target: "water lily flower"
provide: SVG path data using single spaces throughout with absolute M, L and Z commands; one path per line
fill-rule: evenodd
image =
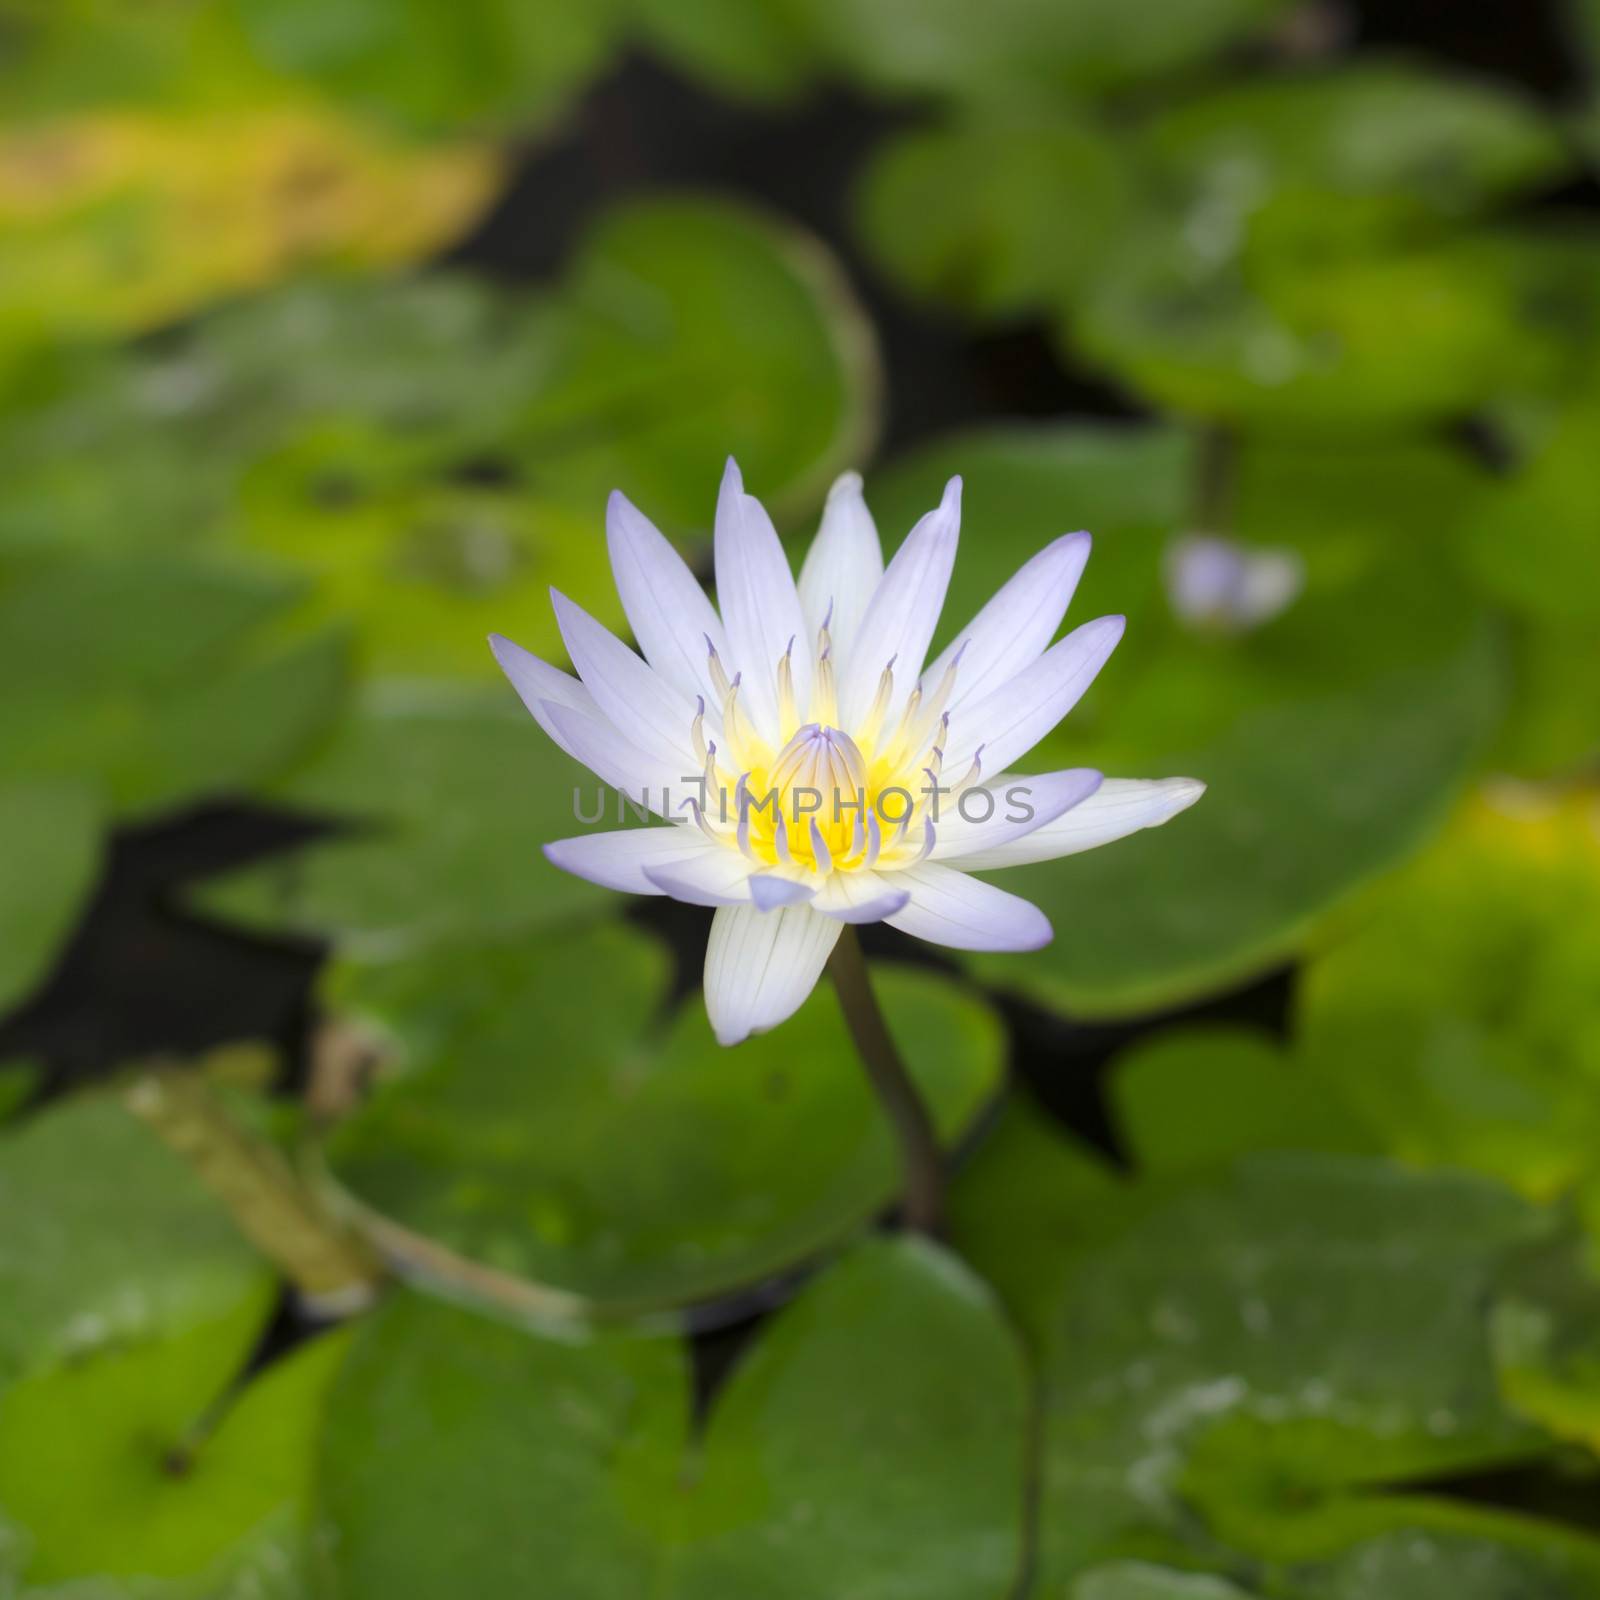
M 1176 617 L 1191 628 L 1227 633 L 1240 633 L 1258 627 L 1284 612 L 1298 596 L 1304 584 L 1304 564 L 1292 550 L 1245 546 L 1233 540 L 1209 534 L 1187 534 L 1173 541 L 1167 552 L 1164 570 L 1169 603 Z
M 837 480 L 797 583 L 771 521 L 729 461 L 715 513 L 714 562 L 720 616 L 670 542 L 619 492 L 608 503 L 608 546 L 617 586 L 639 655 L 563 594 L 551 594 L 576 679 L 497 635 L 490 640 L 497 659 L 539 725 L 569 756 L 673 825 L 584 834 L 546 846 L 554 865 L 616 891 L 660 895 L 715 908 L 705 967 L 705 998 L 717 1039 L 729 1045 L 786 1020 L 810 994 L 845 924 L 881 921 L 915 937 L 966 950 L 1033 951 L 1053 937 L 1047 917 L 1030 902 L 969 874 L 1063 857 L 1165 822 L 1199 798 L 1204 785 L 1190 778 L 1130 781 L 1079 768 L 1022 777 L 1014 768 L 1075 706 L 1123 634 L 1123 617 L 1100 617 L 1053 641 L 1091 549 L 1087 533 L 1063 535 L 1030 559 L 931 663 L 926 661 L 957 552 L 961 482 L 952 478 L 938 507 L 920 519 L 886 567 L 858 474 Z

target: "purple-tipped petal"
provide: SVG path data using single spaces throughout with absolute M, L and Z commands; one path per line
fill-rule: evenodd
M 661 762 L 679 767 L 679 776 L 699 766 L 689 744 L 689 733 L 696 711 L 696 703 L 652 670 L 644 661 L 580 607 L 558 591 L 550 591 L 558 624 L 576 669 L 604 716 L 633 744 Z
M 791 640 L 796 640 L 791 662 L 795 695 L 801 706 L 809 700 L 812 671 L 812 649 L 793 575 L 771 520 L 758 501 L 746 493 L 736 464 L 729 459 L 715 512 L 714 558 L 718 598 L 732 658 L 729 671 L 744 674 L 740 705 L 770 743 L 778 742 L 777 666 Z
M 698 855 L 660 866 L 648 866 L 643 869 L 646 877 L 660 890 L 672 898 L 691 904 L 714 907 L 751 904 L 751 863 L 737 852 L 718 846 Z
M 889 925 L 913 936 L 954 948 L 982 951 L 1028 951 L 1044 947 L 1054 934 L 1044 913 L 1028 901 L 940 863 L 928 862 L 893 875 L 895 882 L 909 891 L 910 902 L 900 911 L 885 919 Z
M 902 909 L 909 900 L 909 891 L 892 883 L 895 875 L 884 875 L 860 869 L 852 872 L 835 874 L 824 883 L 813 902 L 814 908 L 823 915 L 851 924 L 864 924 L 881 921 Z
M 1091 538 L 1085 531 L 1060 536 L 1021 567 L 922 675 L 925 688 L 933 688 L 959 652 L 961 659 L 950 708 L 1000 687 L 1036 661 L 1054 638 L 1081 577 L 1090 552 Z
M 714 608 L 675 547 L 620 491 L 613 492 L 607 505 L 607 544 L 619 596 L 641 653 L 653 669 L 685 696 L 705 695 L 716 703 L 715 689 L 708 667 L 707 640 L 723 655 L 727 654 L 726 636 Z
M 801 882 L 771 873 L 756 873 L 749 878 L 749 891 L 752 902 L 762 911 L 771 911 L 784 906 L 803 904 L 813 899 L 814 889 Z
M 841 474 L 830 490 L 821 524 L 803 564 L 797 588 L 813 642 L 824 623 L 829 628 L 836 673 L 847 663 L 862 616 L 885 571 L 879 538 L 862 493 L 862 479 L 856 472 Z
M 598 718 L 600 713 L 591 694 L 577 679 L 545 662 L 500 634 L 490 634 L 488 641 L 496 660 L 528 710 L 548 736 L 568 754 L 578 758 L 544 711 L 545 703 L 560 705 L 590 719 Z
M 1195 778 L 1177 777 L 1156 780 L 1105 779 L 1093 795 L 1053 820 L 1021 836 L 982 848 L 962 858 L 960 865 L 965 870 L 988 870 L 1036 863 L 1092 849 L 1147 828 L 1159 826 L 1189 807 L 1205 792 L 1206 785 Z
M 983 697 L 966 701 L 952 717 L 944 770 L 958 774 L 966 769 L 980 745 L 984 751 L 983 766 L 985 771 L 1002 771 L 1020 759 L 1055 728 L 1086 691 L 1124 633 L 1125 618 L 1110 615 L 1084 624 L 1053 646 L 1030 667 Z
M 937 840 L 930 859 L 947 861 L 964 867 L 970 854 L 989 850 L 1036 831 L 1088 799 L 1099 788 L 1103 775 L 1092 769 L 1069 769 L 1059 772 L 1035 776 L 1009 775 L 941 802 Z
M 608 785 L 670 820 L 668 805 L 672 792 L 682 792 L 684 773 L 673 770 L 676 763 L 662 761 L 633 745 L 608 721 L 597 714 L 590 716 L 565 705 L 549 701 L 540 702 L 540 723 L 547 724 L 560 746 Z
M 668 828 L 644 827 L 577 836 L 545 844 L 543 853 L 556 867 L 604 887 L 624 893 L 659 895 L 667 892 L 647 877 L 646 868 L 669 869 L 691 857 L 722 849 L 693 827 L 676 826 Z
M 859 721 L 871 706 L 886 662 L 895 661 L 896 694 L 889 715 L 896 716 L 920 673 L 942 609 L 956 553 L 960 527 L 961 479 L 950 479 L 939 507 L 920 519 L 890 562 L 864 613 L 839 689 L 840 708 L 847 728 Z

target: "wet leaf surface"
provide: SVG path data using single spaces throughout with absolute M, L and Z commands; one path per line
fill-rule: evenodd
M 894 1197 L 898 1155 L 849 1044 L 836 1001 L 826 983 L 783 1029 L 728 1051 L 714 1043 L 698 990 L 664 1019 L 665 952 L 649 938 L 617 927 L 498 946 L 473 944 L 405 961 L 335 970 L 330 1000 L 398 1050 L 397 1076 L 333 1134 L 327 1154 L 335 1177 L 363 1207 L 470 1262 L 591 1302 L 600 1313 L 638 1312 L 726 1295 L 795 1268 L 844 1241 Z M 999 1089 L 1003 1040 L 992 1013 L 946 978 L 887 966 L 875 975 L 891 1024 L 947 1140 L 954 1141 Z

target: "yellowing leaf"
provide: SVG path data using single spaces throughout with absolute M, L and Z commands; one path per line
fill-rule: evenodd
M 233 113 L 104 112 L 39 124 L 0 139 L 0 302 L 15 333 L 124 333 L 158 324 L 223 295 L 262 286 L 305 267 L 388 264 L 430 253 L 455 238 L 491 200 L 501 176 L 501 158 L 487 146 L 459 142 L 425 149 L 379 134 L 309 102 L 277 104 Z

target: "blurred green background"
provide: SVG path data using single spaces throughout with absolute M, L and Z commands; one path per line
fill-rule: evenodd
M 0 0 L 0 1600 L 1018 1600 L 1590 1600 L 1600 1592 L 1600 6 L 1359 0 Z M 546 866 L 539 844 L 572 831 L 573 767 L 533 728 L 483 646 L 492 628 L 560 661 L 549 584 L 621 628 L 604 554 L 603 499 L 620 486 L 707 572 L 714 487 L 730 452 L 800 555 L 833 476 L 857 467 L 891 549 L 954 471 L 967 483 L 952 625 L 1053 535 L 1087 526 L 1097 542 L 1074 618 L 1125 611 L 1127 640 L 1039 762 L 1207 780 L 1205 800 L 1166 829 L 1010 876 L 1057 928 L 1036 955 L 959 958 L 879 930 L 867 941 L 885 1006 L 953 1155 L 952 1223 L 937 1245 L 894 1232 L 895 1155 L 825 989 L 777 1033 L 719 1051 L 697 990 L 706 914 L 612 896 Z

